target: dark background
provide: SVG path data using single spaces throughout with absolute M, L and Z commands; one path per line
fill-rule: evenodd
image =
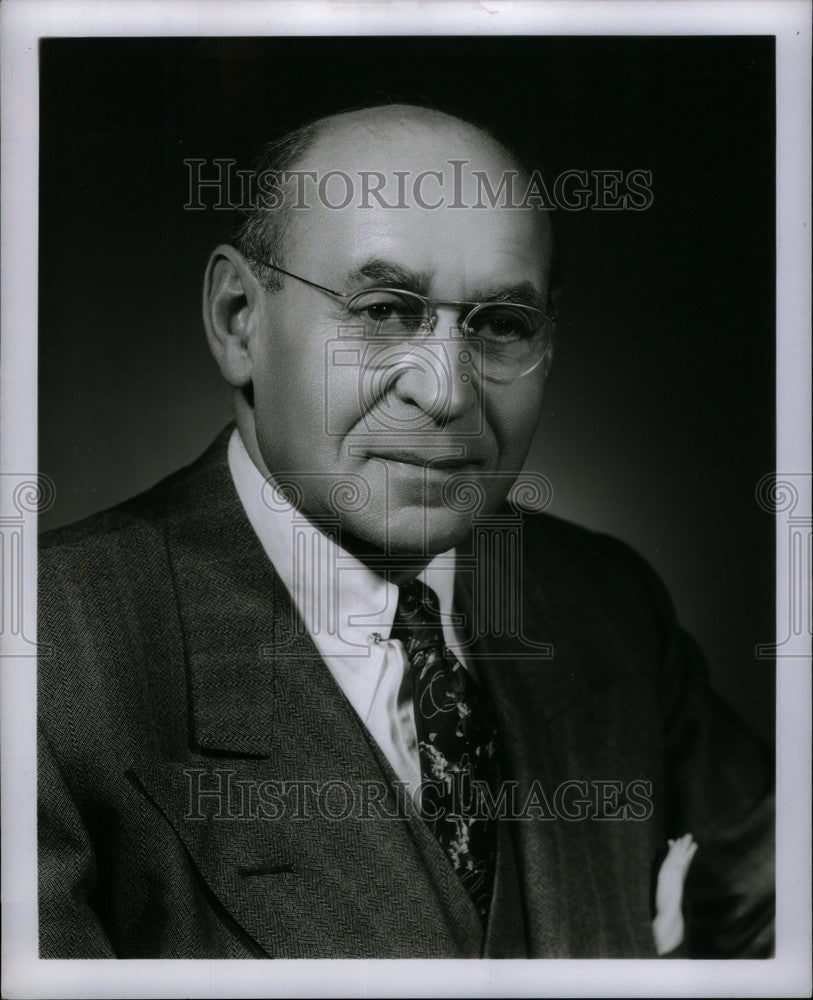
M 774 638 L 774 523 L 753 498 L 757 481 L 774 467 L 774 38 L 732 38 L 473 38 L 57 39 L 41 42 L 40 298 L 40 469 L 56 482 L 57 503 L 39 519 L 46 530 L 126 499 L 199 454 L 231 416 L 227 393 L 206 346 L 200 318 L 200 283 L 209 251 L 229 230 L 228 212 L 184 210 L 188 185 L 184 157 L 229 157 L 247 169 L 260 143 L 312 118 L 360 104 L 402 101 L 433 104 L 485 125 L 535 158 L 551 180 L 563 169 L 651 169 L 655 202 L 647 212 L 554 212 L 566 286 L 556 361 L 529 467 L 546 474 L 554 485 L 553 513 L 626 539 L 651 562 L 670 588 L 681 619 L 705 647 L 716 684 L 762 736 L 773 738 L 774 663 L 754 660 L 754 645 Z

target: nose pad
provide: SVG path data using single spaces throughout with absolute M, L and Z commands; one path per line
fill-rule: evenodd
M 426 334 L 431 334 L 434 332 L 438 318 L 436 313 L 434 315 L 424 318 L 421 325 L 421 330 Z

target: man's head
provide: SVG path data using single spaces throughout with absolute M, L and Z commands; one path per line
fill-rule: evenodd
M 523 173 L 508 151 L 483 130 L 437 111 L 395 104 L 320 119 L 275 149 L 297 175 L 284 186 L 284 209 L 259 209 L 247 218 L 235 247 L 219 246 L 210 259 L 204 291 L 204 316 L 210 344 L 225 378 L 234 388 L 238 423 L 249 451 L 261 471 L 295 486 L 303 511 L 313 517 L 340 515 L 344 531 L 379 549 L 429 555 L 452 547 L 469 532 L 474 511 L 459 499 L 473 488 L 484 498 L 478 512 L 487 515 L 500 505 L 524 462 L 539 416 L 551 349 L 532 370 L 510 380 L 489 377 L 506 373 L 486 357 L 531 350 L 517 340 L 526 333 L 501 317 L 486 330 L 486 342 L 459 327 L 473 304 L 495 300 L 524 306 L 513 315 L 542 317 L 549 291 L 553 241 L 546 213 L 509 207 L 483 193 L 497 191 L 508 172 Z M 430 308 L 436 319 L 407 339 L 390 337 L 391 299 L 363 299 L 348 310 L 351 293 L 387 286 L 443 302 Z M 341 509 L 342 484 L 350 484 L 359 501 Z M 534 337 L 548 337 L 548 329 L 532 325 Z M 297 278 L 266 268 L 271 263 Z

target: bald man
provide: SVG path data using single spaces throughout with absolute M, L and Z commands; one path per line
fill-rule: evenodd
M 40 946 L 43 957 L 563 957 L 770 954 L 772 925 L 771 766 L 763 750 L 709 686 L 704 659 L 675 621 L 668 595 L 645 563 L 617 541 L 524 509 L 521 496 L 541 483 L 518 479 L 539 418 L 555 328 L 554 242 L 547 213 L 510 202 L 531 180 L 512 154 L 480 128 L 430 109 L 396 105 L 345 113 L 311 123 L 265 148 L 257 163 L 258 196 L 232 243 L 213 250 L 204 279 L 203 318 L 209 346 L 233 396 L 235 419 L 197 461 L 131 501 L 41 540 L 39 638 L 54 649 L 40 664 Z M 687 879 L 656 879 L 668 847 L 691 831 L 700 848 Z

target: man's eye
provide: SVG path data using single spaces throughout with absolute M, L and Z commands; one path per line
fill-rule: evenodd
M 376 292 L 357 296 L 349 305 L 349 310 L 377 331 L 382 329 L 387 331 L 400 332 L 402 327 L 411 329 L 415 321 L 419 322 L 423 312 L 422 304 L 418 299 L 414 302 L 405 296 Z
M 501 337 L 507 337 L 515 335 L 519 332 L 516 322 L 512 319 L 504 317 L 496 317 L 489 320 L 488 327 L 493 335 Z
M 383 302 L 379 303 L 375 303 L 364 306 L 361 311 L 372 320 L 376 322 L 381 322 L 389 319 L 396 314 L 396 306 L 392 303 L 388 303 Z
M 472 324 L 475 335 L 488 340 L 501 341 L 512 341 L 531 336 L 533 324 L 528 314 L 523 310 L 506 307 L 484 309 L 474 317 Z

